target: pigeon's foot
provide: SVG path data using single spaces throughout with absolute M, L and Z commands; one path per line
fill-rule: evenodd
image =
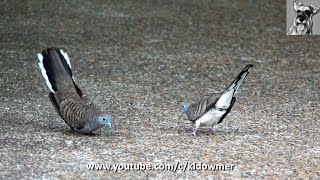
M 214 135 L 214 132 L 213 127 L 212 129 L 211 127 L 207 133 L 208 137 L 210 135 Z
M 197 128 L 193 128 L 191 135 L 193 135 L 195 138 L 197 135 L 196 136 Z

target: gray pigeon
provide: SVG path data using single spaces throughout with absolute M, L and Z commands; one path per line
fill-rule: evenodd
M 187 104 L 189 103 L 184 103 L 183 111 L 182 115 L 186 114 L 189 120 L 195 124 L 195 128 L 193 130 L 192 135 L 196 136 L 197 130 L 200 126 L 211 126 L 210 130 L 209 130 L 208 134 L 213 134 L 213 125 L 221 123 L 226 116 L 231 110 L 236 100 L 235 95 L 239 87 L 253 66 L 252 64 L 248 64 L 236 78 L 221 95 L 220 97 L 213 96 L 203 99 L 196 103 Z
M 46 83 L 50 90 L 49 97 L 56 111 L 59 115 L 66 123 L 70 128 L 76 132 L 83 134 L 88 134 L 97 129 L 104 126 L 112 127 L 111 115 L 104 111 L 99 110 L 92 102 L 86 102 L 80 89 L 76 84 L 73 77 L 72 73 L 71 64 L 68 55 L 61 49 L 53 48 L 49 48 L 45 50 L 38 54 L 39 61 L 38 66 L 39 65 L 42 74 L 45 79 Z

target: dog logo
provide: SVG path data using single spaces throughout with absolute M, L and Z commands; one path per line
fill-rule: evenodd
M 314 5 L 304 6 L 303 6 L 302 2 L 294 2 L 293 4 L 293 8 L 295 12 L 295 17 L 293 21 L 293 23 L 289 30 L 287 34 L 290 35 L 312 35 L 312 27 L 313 23 L 312 18 L 313 15 L 319 12 L 319 8 Z

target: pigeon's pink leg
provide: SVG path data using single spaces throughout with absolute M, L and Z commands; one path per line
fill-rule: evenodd
M 195 128 L 193 128 L 191 135 L 196 136 L 197 130 L 196 126 Z
M 207 135 L 214 135 L 214 131 L 213 126 L 212 129 L 211 127 L 207 133 Z

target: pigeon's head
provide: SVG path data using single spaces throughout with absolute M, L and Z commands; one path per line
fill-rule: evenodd
M 106 126 L 110 128 L 112 128 L 112 118 L 110 114 L 103 114 L 99 116 L 98 119 L 98 124 L 102 126 Z
M 190 103 L 184 102 L 182 103 L 183 107 L 183 111 L 181 115 L 182 116 L 188 112 L 190 107 Z

